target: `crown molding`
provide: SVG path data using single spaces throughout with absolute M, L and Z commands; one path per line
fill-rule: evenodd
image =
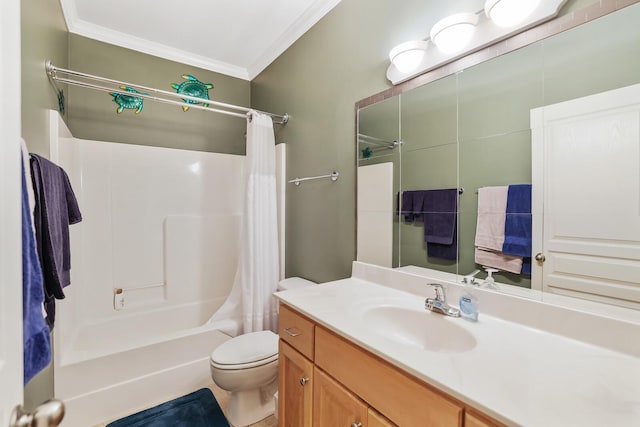
M 247 69 L 220 61 L 216 61 L 206 57 L 159 43 L 152 42 L 144 39 L 96 25 L 80 19 L 68 19 L 67 24 L 69 28 L 69 32 L 100 41 L 170 60 L 238 78 L 245 80 L 250 80 Z
M 340 0 L 316 0 L 310 8 L 305 11 L 296 21 L 289 26 L 275 42 L 271 44 L 253 64 L 247 68 L 249 80 L 253 80 L 257 76 L 313 26 L 338 4 L 342 1 Z
M 246 68 L 213 59 L 187 51 L 137 37 L 88 22 L 79 18 L 75 0 L 60 0 L 62 9 L 67 26 L 69 32 L 100 41 L 170 60 L 193 66 L 245 80 L 251 81 L 266 68 L 298 39 L 339 3 L 342 0 L 317 0 L 273 43 L 264 51 L 252 65 Z

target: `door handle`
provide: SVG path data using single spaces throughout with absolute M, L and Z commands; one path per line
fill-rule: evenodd
M 541 263 L 544 263 L 546 260 L 546 258 L 544 254 L 542 253 L 537 253 L 535 256 L 535 260 Z
M 17 406 L 13 409 L 10 419 L 9 427 L 57 427 L 61 422 L 64 417 L 65 411 L 64 403 L 59 400 L 49 400 L 40 405 L 32 412 L 26 412 L 21 404 Z

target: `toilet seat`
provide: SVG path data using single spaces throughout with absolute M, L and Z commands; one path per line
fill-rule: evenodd
M 241 335 L 233 338 L 225 342 L 216 348 L 212 353 L 210 359 L 211 366 L 223 370 L 235 370 L 246 369 L 271 363 L 278 360 L 278 336 L 271 331 L 260 331 Z

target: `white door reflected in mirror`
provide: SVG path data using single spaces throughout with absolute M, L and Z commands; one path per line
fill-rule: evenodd
M 534 253 L 540 252 L 541 256 L 533 269 L 532 288 L 544 291 L 614 304 L 630 308 L 640 308 L 640 214 L 640 95 L 640 84 L 638 84 L 531 110 L 534 205 L 539 212 L 534 212 Z

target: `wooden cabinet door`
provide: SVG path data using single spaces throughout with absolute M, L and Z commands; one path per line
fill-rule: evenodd
M 371 408 L 369 408 L 368 413 L 368 427 L 397 427 L 396 425 L 379 413 Z
M 367 427 L 367 414 L 368 406 L 362 401 L 317 367 L 316 366 L 314 371 L 313 404 L 313 427 L 334 427 L 341 426 L 350 427 L 354 426 L 363 427 Z
M 278 412 L 279 427 L 312 427 L 313 386 L 314 380 L 313 363 L 280 339 L 279 345 Z

